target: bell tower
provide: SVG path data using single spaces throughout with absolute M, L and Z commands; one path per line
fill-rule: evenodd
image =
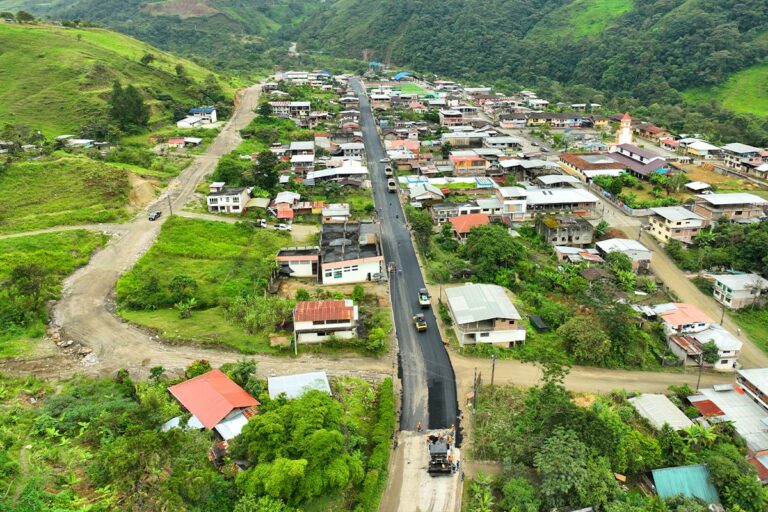
M 632 120 L 631 116 L 627 113 L 625 113 L 620 122 L 620 127 L 617 133 L 617 137 L 616 142 L 617 145 L 626 144 L 633 144 L 633 133 L 631 124 Z

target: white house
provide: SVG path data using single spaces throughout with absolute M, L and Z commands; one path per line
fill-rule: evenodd
M 365 152 L 364 144 L 362 143 L 352 142 L 350 143 L 339 144 L 339 148 L 342 153 L 344 157 L 355 157 L 359 158 L 363 156 Z
M 681 333 L 694 333 L 702 331 L 708 328 L 715 323 L 712 319 L 703 312 L 696 306 L 692 304 L 682 303 L 667 303 L 654 306 L 652 308 L 662 322 L 668 334 Z
M 199 107 L 190 109 L 188 113 L 190 117 L 196 117 L 200 119 L 203 124 L 212 124 L 217 122 L 217 110 L 213 107 Z
M 250 196 L 248 187 L 225 187 L 225 182 L 215 182 L 210 187 L 210 192 L 207 196 L 207 204 L 209 212 L 233 214 L 239 214 L 243 212 Z
M 614 238 L 598 242 L 595 244 L 600 254 L 604 257 L 613 252 L 619 252 L 629 257 L 632 262 L 633 270 L 637 271 L 641 269 L 647 269 L 650 265 L 652 255 L 652 251 L 636 240 L 629 239 Z
M 371 222 L 323 223 L 320 239 L 320 262 L 319 279 L 324 285 L 357 283 L 373 280 L 375 276 L 383 273 L 384 265 L 384 258 L 380 240 L 380 234 L 378 225 Z
M 724 275 L 715 275 L 715 284 L 713 292 L 714 297 L 717 301 L 726 306 L 733 309 L 737 309 L 762 301 L 761 297 L 764 292 L 768 290 L 768 280 L 756 274 L 726 274 Z
M 496 189 L 496 197 L 501 204 L 501 215 L 508 218 L 513 221 L 521 222 L 526 218 L 527 204 L 527 191 L 521 187 L 501 187 Z
M 355 337 L 357 333 L 358 307 L 352 300 L 335 300 L 333 301 L 310 301 L 298 302 L 293 312 L 294 340 L 298 343 L 319 343 L 327 340 L 332 336 L 341 339 L 350 339 Z
M 703 360 L 703 346 L 710 341 L 716 345 L 718 352 L 718 359 L 710 366 L 719 371 L 733 371 L 738 365 L 738 359 L 743 344 L 738 338 L 720 326 L 713 324 L 704 329 L 697 332 L 686 334 L 673 334 L 668 339 L 668 345 L 672 352 L 686 365 L 711 365 Z
M 519 322 L 521 318 L 508 296 L 504 288 L 498 285 L 482 284 L 467 284 L 462 286 L 445 289 L 448 307 L 453 320 L 457 336 L 461 345 L 469 344 L 488 343 L 505 347 L 513 346 L 518 342 L 524 342 L 526 335 L 526 331 L 520 328 Z
M 276 259 L 280 269 L 280 273 L 292 277 L 312 277 L 317 276 L 319 265 L 319 259 L 320 249 L 316 246 L 308 246 L 304 247 L 288 247 L 280 249 L 277 255 Z
M 441 190 L 435 186 L 428 183 L 419 183 L 412 186 L 409 190 L 410 198 L 412 202 L 432 202 L 441 201 L 446 197 Z

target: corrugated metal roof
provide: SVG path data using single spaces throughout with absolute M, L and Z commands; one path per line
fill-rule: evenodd
M 312 390 L 317 390 L 325 392 L 330 395 L 331 391 L 327 376 L 325 372 L 312 372 L 308 373 L 274 377 L 268 378 L 268 389 L 270 398 L 273 399 L 284 393 L 288 399 L 300 397 L 306 392 Z
M 355 308 L 353 300 L 337 300 L 333 301 L 313 301 L 297 302 L 294 313 L 294 321 L 298 322 L 315 321 L 340 320 L 352 320 L 355 316 Z
M 667 468 L 653 470 L 652 473 L 657 493 L 661 498 L 668 498 L 679 495 L 698 498 L 709 504 L 719 504 L 720 500 L 716 489 L 709 479 L 709 472 L 706 465 L 697 465 Z
M 768 450 L 768 429 L 761 421 L 768 416 L 765 410 L 742 391 L 738 393 L 735 389 L 728 391 L 718 391 L 708 388 L 700 390 L 700 394 L 712 401 L 734 425 L 737 432 L 746 442 L 749 449 L 755 451 Z
M 456 323 L 460 325 L 475 322 L 479 322 L 498 318 L 519 320 L 521 317 L 502 287 L 488 284 L 465 284 L 467 285 L 445 289 L 445 291 L 451 310 L 454 314 Z
M 259 405 L 258 401 L 252 397 L 243 389 L 230 379 L 218 368 L 207 373 L 168 388 L 169 392 L 190 412 L 197 417 L 206 428 L 211 429 L 234 409 Z
M 692 425 L 692 421 L 663 394 L 643 394 L 629 400 L 641 416 L 645 418 L 658 429 L 661 429 L 665 423 L 669 425 L 676 430 L 684 429 Z

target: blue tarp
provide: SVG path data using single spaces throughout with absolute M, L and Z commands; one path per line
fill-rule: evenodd
M 411 73 L 407 72 L 398 72 L 393 78 L 393 80 L 398 81 L 402 80 L 403 78 L 410 77 L 411 75 Z

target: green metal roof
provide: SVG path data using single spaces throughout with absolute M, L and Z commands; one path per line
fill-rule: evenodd
M 709 479 L 709 472 L 706 465 L 691 465 L 653 470 L 652 473 L 658 495 L 664 499 L 679 495 L 698 498 L 709 504 L 720 503 L 719 497 L 716 489 Z

